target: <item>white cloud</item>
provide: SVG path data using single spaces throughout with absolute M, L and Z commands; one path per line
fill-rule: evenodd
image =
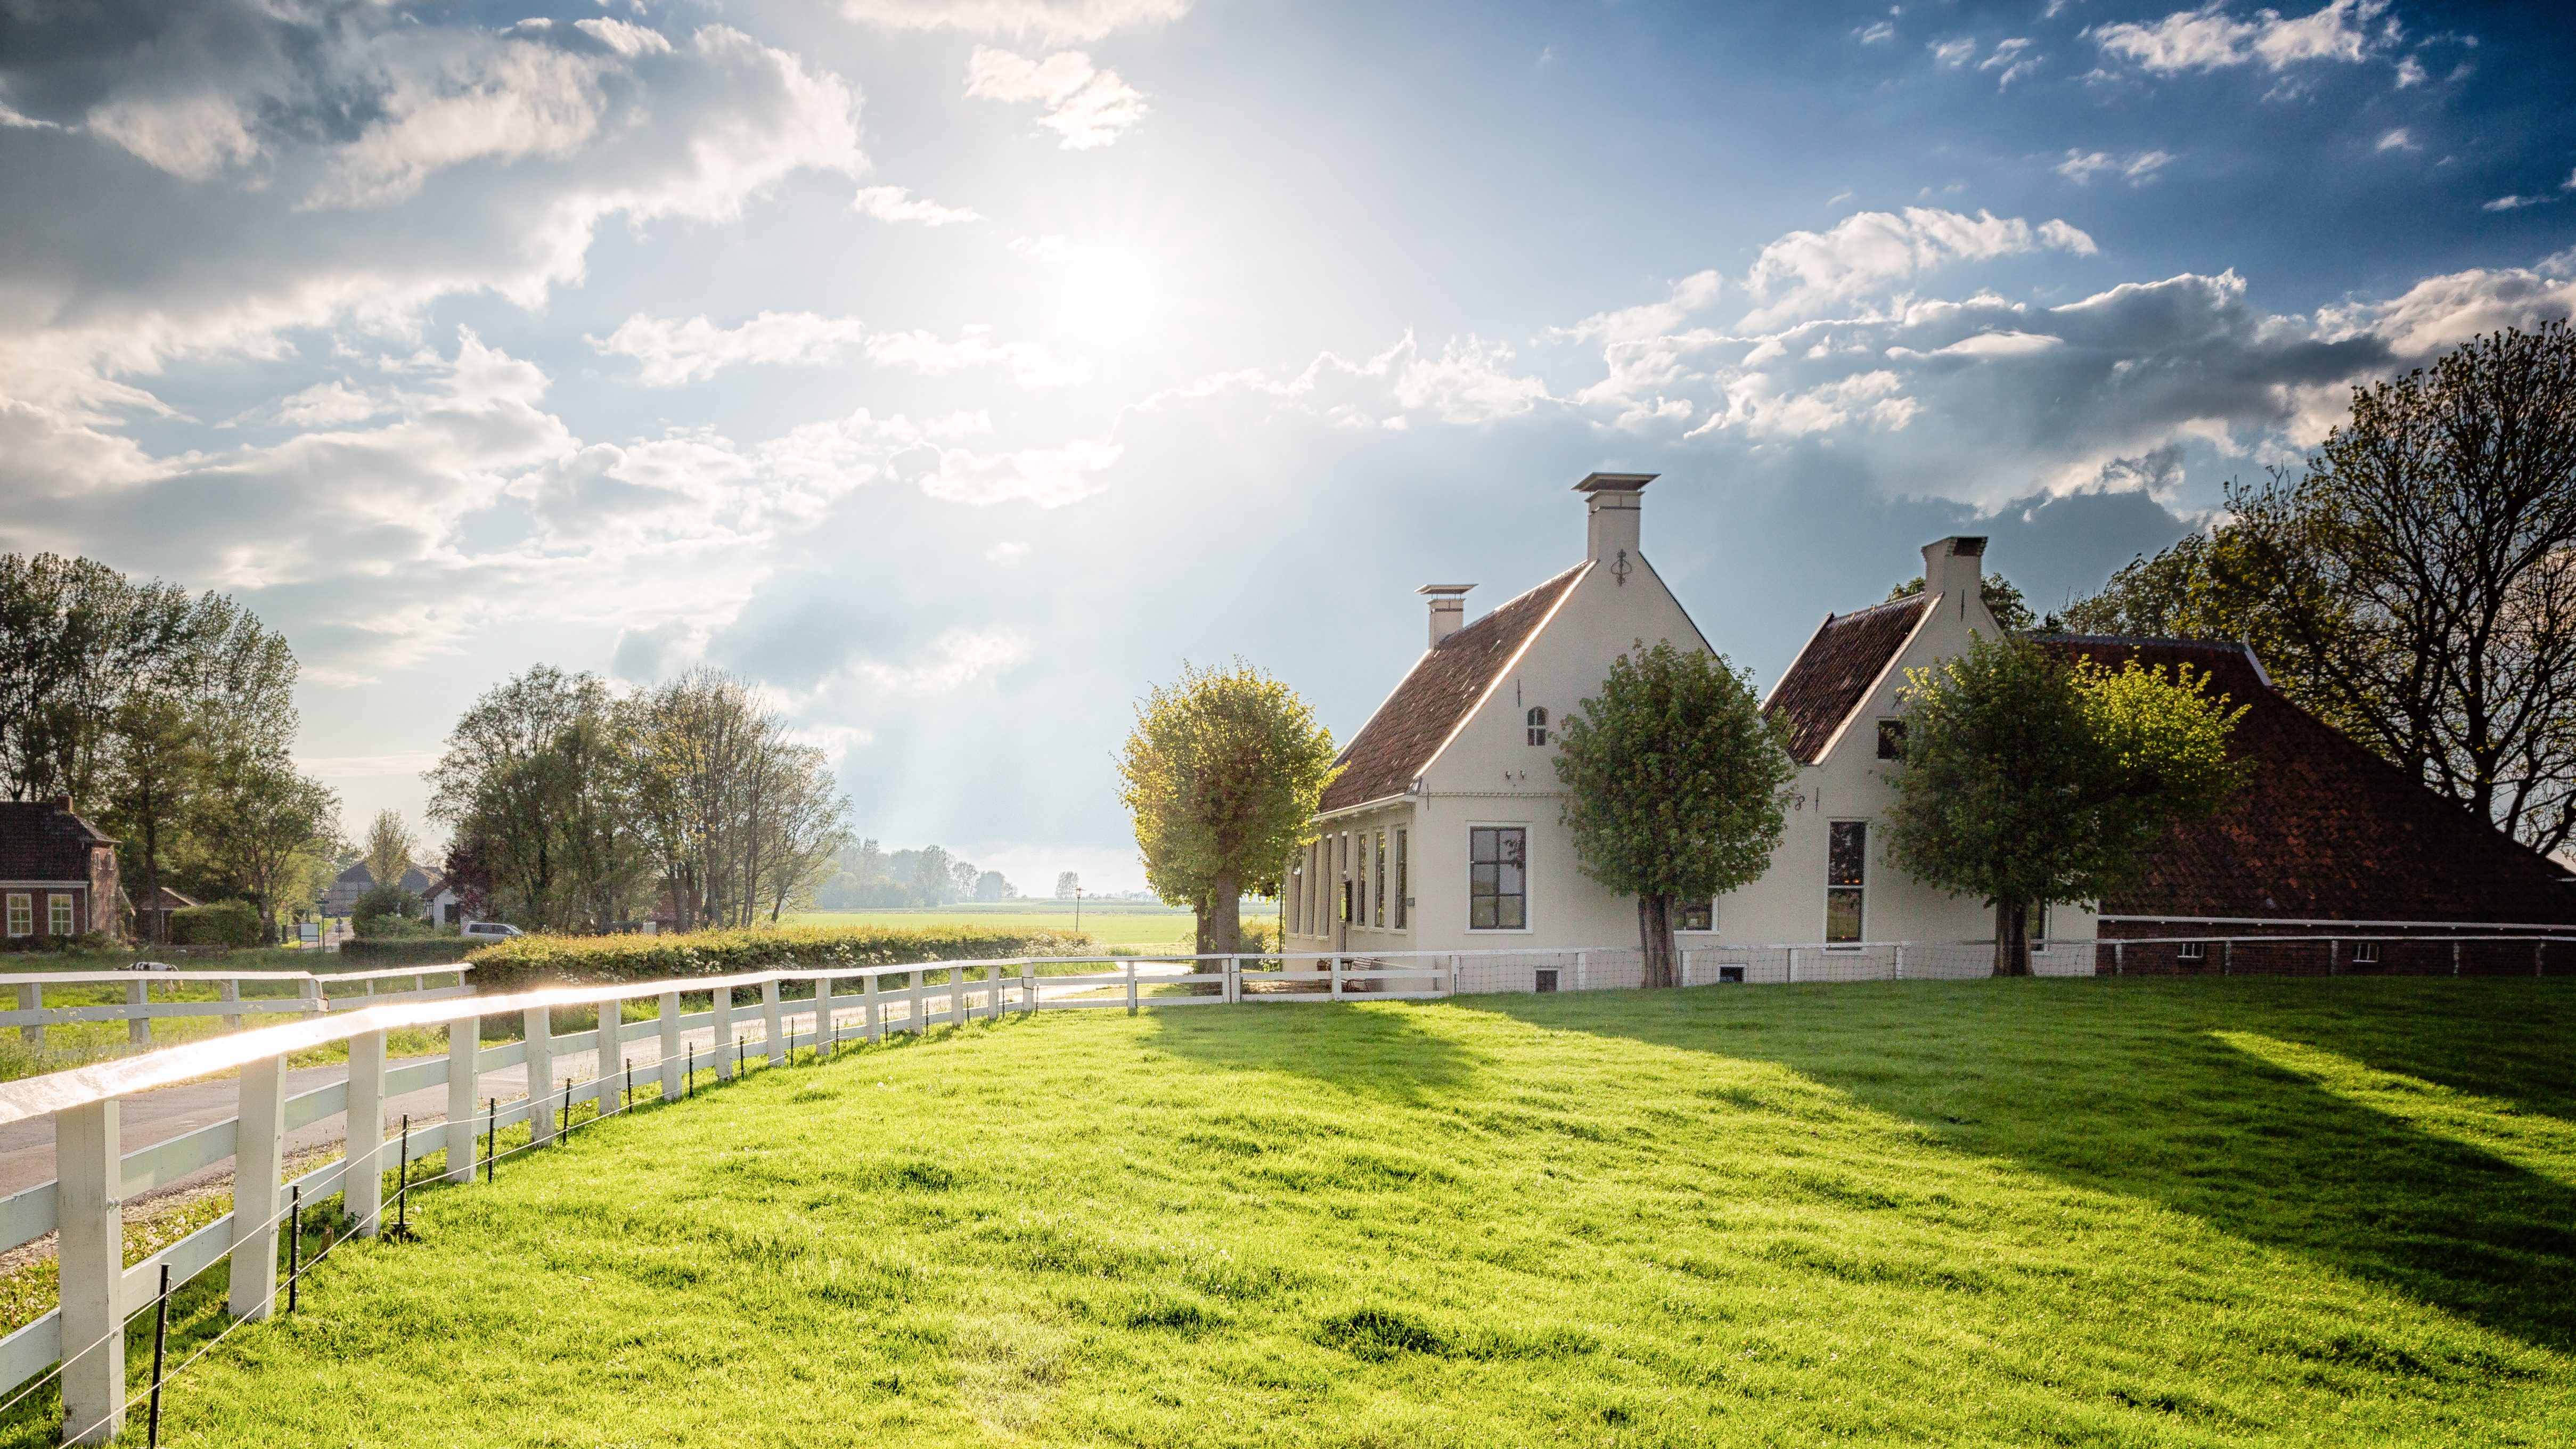
M 1408 411 L 1430 409 L 1444 422 L 1455 424 L 1482 423 L 1525 414 L 1550 397 L 1545 384 L 1535 377 L 1515 375 L 1503 365 L 1514 357 L 1510 347 L 1471 336 L 1449 340 L 1438 359 L 1411 356 L 1396 377 L 1393 391 L 1398 404 Z
M 2070 148 L 2065 160 L 2052 169 L 2080 185 L 2088 184 L 2097 175 L 2115 174 L 2135 185 L 2144 185 L 2159 170 L 2175 159 L 2172 154 L 2159 150 L 2137 153 L 2124 159 L 2102 152 L 2086 153 Z
M 1891 40 L 1895 34 L 1895 28 L 1891 21 L 1880 21 L 1856 32 L 1862 44 L 1874 44 Z
M 951 29 L 973 34 L 1030 37 L 1044 43 L 1099 39 L 1118 30 L 1178 20 L 1188 12 L 1191 0 L 843 0 L 843 13 L 853 20 L 898 29 Z
M 2374 150 L 2382 152 L 2399 149 L 2406 150 L 2419 149 L 2412 140 L 2408 128 L 2395 128 L 2385 133 L 2376 144 Z
M 949 693 L 988 673 L 998 672 L 1026 659 L 1030 652 L 1026 639 L 1013 630 L 976 631 L 956 629 L 937 640 L 938 658 L 931 662 L 905 667 L 870 661 L 857 665 L 857 672 L 879 688 L 898 694 L 923 695 Z
M 1936 63 L 1946 67 L 1956 69 L 1974 57 L 1978 46 L 1973 39 L 1960 39 L 1951 41 L 1931 43 L 1928 47 Z
M 923 476 L 920 485 L 925 493 L 944 500 L 980 505 L 1023 500 L 1048 508 L 1059 507 L 1106 490 L 1108 482 L 1100 476 L 1124 454 L 1123 446 L 1103 441 L 1075 440 L 1060 447 L 1029 449 L 986 457 L 961 448 L 941 451 L 936 470 Z
M 1014 568 L 1030 556 L 1032 550 L 1028 544 L 1015 541 L 999 541 L 990 546 L 983 555 L 985 560 L 1003 568 Z
M 865 349 L 870 362 L 934 377 L 970 368 L 997 365 L 1008 367 L 1016 384 L 1028 390 L 1079 384 L 1089 379 L 1091 365 L 1083 357 L 1058 358 L 1045 345 L 1031 342 L 996 342 L 988 325 L 968 323 L 954 341 L 942 341 L 927 331 L 881 334 L 868 339 Z
M 2548 204 L 2555 199 L 2550 197 L 2510 194 L 2485 202 L 2480 209 L 2490 212 L 2501 212 Z
M 2407 56 L 2400 60 L 2397 67 L 2396 87 L 2402 89 L 2422 84 L 2427 78 L 2427 74 L 2417 57 Z
M 2087 256 L 2096 250 L 2090 236 L 2058 219 L 2034 228 L 2022 219 L 2000 219 L 1985 211 L 1974 217 L 1938 209 L 1908 207 L 1903 214 L 1858 212 L 1824 233 L 1793 231 L 1766 246 L 1748 273 L 1746 288 L 1765 302 L 1745 322 L 1756 328 L 1867 295 L 1931 269 L 1958 260 L 1980 260 L 2053 248 Z
M 1998 81 L 1998 90 L 2007 87 L 2012 80 L 2035 69 L 2038 57 L 2025 55 L 2032 42 L 2026 38 L 2012 38 L 2000 41 L 1991 55 L 1978 66 L 1981 71 L 2001 69 L 2002 73 Z
M 812 365 L 833 363 L 865 339 L 865 328 L 856 318 L 826 318 L 810 312 L 782 313 L 766 311 L 732 329 L 718 328 L 702 315 L 681 322 L 636 313 L 607 338 L 584 338 L 602 354 L 631 356 L 641 361 L 640 380 L 648 386 L 673 386 L 712 376 L 733 364 Z
M 1145 96 L 1111 71 L 1096 69 L 1083 51 L 1063 51 L 1036 61 L 1016 53 L 978 45 L 969 58 L 966 95 L 1012 103 L 1039 102 L 1048 108 L 1037 124 L 1057 132 L 1063 149 L 1093 149 L 1111 144 L 1142 121 L 1148 110 Z
M 855 195 L 850 209 L 889 223 L 916 223 L 929 226 L 937 226 L 982 220 L 973 209 L 948 207 L 925 198 L 912 198 L 907 188 L 890 186 L 860 188 Z
M 2084 32 L 2111 55 L 2134 61 L 2149 72 L 2164 74 L 2258 64 L 2275 73 L 2301 61 L 2322 60 L 2358 62 L 2367 58 L 2372 48 L 2371 24 L 2388 6 L 2388 0 L 2335 0 L 2309 15 L 2286 19 L 2271 9 L 2257 10 L 2250 20 L 2237 20 L 2228 14 L 2225 0 L 2215 0 L 2197 10 L 2174 12 L 2152 25 L 2123 22 L 2094 27 Z

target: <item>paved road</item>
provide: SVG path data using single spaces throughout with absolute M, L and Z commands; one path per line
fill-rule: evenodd
M 230 1078 L 175 1086 L 125 1097 L 120 1104 L 122 1150 L 129 1153 L 231 1117 L 238 1110 L 238 1082 Z M 39 1186 L 55 1176 L 53 1123 L 50 1117 L 0 1125 L 0 1197 Z M 385 1111 L 390 1124 L 409 1114 L 415 1133 L 445 1120 L 448 1088 L 443 1084 L 390 1098 Z M 597 1076 L 595 1038 L 587 1032 L 557 1038 L 551 1064 L 554 1080 L 590 1081 Z M 334 1114 L 289 1132 L 288 1156 L 341 1144 L 346 1137 L 346 1115 Z M 514 1066 L 481 1074 L 474 1098 L 514 1101 L 527 1095 L 526 1067 Z M 336 1064 L 290 1071 L 286 1090 L 289 1097 L 343 1080 L 346 1067 Z M 661 1061 L 658 1037 L 647 1037 L 623 1044 L 640 1086 Z M 226 1160 L 154 1191 L 154 1197 L 228 1180 L 232 1165 Z M 737 1007 L 736 1032 L 756 1044 L 765 1039 L 758 1009 Z M 683 1032 L 684 1051 L 693 1046 L 702 1061 L 712 1056 L 712 1027 Z M 845 1040 L 863 1030 L 863 1006 L 833 1012 Z M 1186 974 L 1187 967 L 1177 963 L 1151 963 L 1138 965 L 1139 978 Z M 1101 988 L 1046 986 L 1041 978 L 1040 999 L 1060 999 Z M 934 993 L 928 999 L 930 1021 L 934 1024 L 946 1019 L 945 993 Z M 395 1067 L 430 1058 L 410 1058 L 388 1063 Z M 421 1150 L 434 1150 L 441 1143 L 429 1142 Z

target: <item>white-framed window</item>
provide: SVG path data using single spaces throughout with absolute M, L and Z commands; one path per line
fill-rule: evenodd
M 1866 939 L 1865 893 L 1866 889 L 1867 821 L 1830 821 L 1829 827 L 1824 940 L 1829 944 L 1856 944 Z
M 2028 918 L 2027 934 L 2034 950 L 2046 952 L 2051 923 L 2051 908 L 2049 903 L 2043 902 L 2031 908 Z
M 2198 941 L 2188 941 L 2180 944 L 2178 948 L 2178 957 L 2182 962 L 2204 962 L 2207 954 L 2207 943 Z
M 2355 964 L 2377 964 L 2380 960 L 2380 943 L 2375 941 L 2355 942 L 2352 959 Z
M 1470 826 L 1470 930 L 1528 930 L 1527 891 L 1527 828 L 1523 826 Z
M 1407 929 L 1409 898 L 1408 830 L 1398 827 L 1394 832 L 1394 892 L 1395 926 L 1398 930 Z
M 1531 707 L 1526 714 L 1527 742 L 1530 746 L 1545 746 L 1549 740 L 1549 722 L 1548 711 L 1543 707 Z
M 56 936 L 71 936 L 77 934 L 75 896 L 57 893 L 48 895 L 48 934 Z
M 34 931 L 32 896 L 26 893 L 13 892 L 8 894 L 6 908 L 6 932 L 9 937 L 21 937 L 32 935 Z
M 1674 927 L 1677 931 L 1710 932 L 1715 930 L 1714 898 L 1703 898 L 1698 900 L 1676 901 Z
M 1388 843 L 1386 830 L 1380 829 L 1375 832 L 1371 854 L 1372 864 L 1371 925 L 1382 929 L 1387 923 Z

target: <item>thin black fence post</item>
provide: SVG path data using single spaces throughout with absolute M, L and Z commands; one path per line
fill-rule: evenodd
M 289 1224 L 290 1228 L 289 1238 L 290 1256 L 288 1280 L 288 1311 L 292 1313 L 297 1310 L 300 1275 L 300 1251 L 301 1231 L 300 1184 L 291 1189 Z
M 694 1095 L 694 1043 L 687 1047 L 687 1062 L 684 1080 L 684 1099 Z
M 558 1146 L 562 1145 L 569 1133 L 569 1120 L 571 1080 L 568 1075 L 563 1081 L 562 1102 L 557 1141 Z
M 397 1198 L 398 1219 L 396 1231 L 398 1237 L 407 1233 L 408 1145 L 408 1113 L 402 1119 L 401 1145 L 399 1155 Z
M 160 1281 L 156 1315 L 147 1442 L 149 1449 L 157 1449 L 165 1355 L 168 1308 L 170 1296 L 170 1266 L 165 1262 L 160 1267 Z
M 486 1185 L 492 1184 L 497 1152 L 497 1096 L 487 1099 Z

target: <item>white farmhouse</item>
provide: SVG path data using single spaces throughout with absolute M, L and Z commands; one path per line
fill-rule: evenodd
M 1339 757 L 1344 768 L 1313 819 L 1319 838 L 1292 865 L 1283 904 L 1287 952 L 1562 951 L 1636 944 L 1637 907 L 1581 874 L 1551 759 L 1564 713 L 1597 692 L 1616 657 L 1645 642 L 1709 651 L 1711 646 L 1640 550 L 1640 499 L 1652 475 L 1593 474 L 1578 485 L 1590 512 L 1584 561 L 1466 625 L 1462 585 L 1430 585 L 1430 646 Z M 1911 881 L 1885 863 L 1879 822 L 1888 801 L 1896 694 L 1906 673 L 1964 649 L 1972 632 L 1997 630 L 1980 597 L 1983 539 L 1949 538 L 1926 547 L 1922 594 L 1824 621 L 1765 703 L 1785 718 L 1800 770 L 1786 833 L 1770 870 L 1750 887 L 1682 910 L 1682 947 L 1991 938 L 1990 910 Z M 2091 917 L 2067 911 L 2053 931 L 2090 940 Z

